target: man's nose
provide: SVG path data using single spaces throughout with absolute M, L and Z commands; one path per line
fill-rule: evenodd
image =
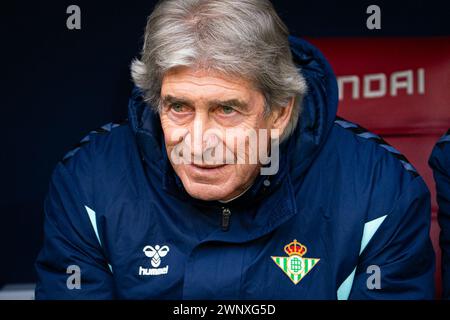
M 195 160 L 202 161 L 202 155 L 207 149 L 212 148 L 216 146 L 218 142 L 218 138 L 213 134 L 204 134 L 212 129 L 212 124 L 207 114 L 200 114 L 202 113 L 196 115 L 191 130 L 191 153 Z

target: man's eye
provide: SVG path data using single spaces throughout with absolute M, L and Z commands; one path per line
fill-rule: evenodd
M 231 114 L 235 111 L 234 108 L 233 108 L 229 106 L 221 106 L 221 110 L 223 113 L 229 115 L 227 114 Z
M 172 103 L 171 108 L 174 112 L 182 112 L 184 111 L 183 106 L 182 104 L 173 104 Z

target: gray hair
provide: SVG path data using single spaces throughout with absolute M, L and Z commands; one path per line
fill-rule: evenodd
M 160 100 L 161 84 L 165 73 L 172 68 L 182 66 L 213 70 L 226 75 L 238 76 L 250 80 L 265 98 L 265 115 L 270 114 L 273 107 L 284 106 L 294 97 L 294 105 L 290 121 L 281 138 L 282 140 L 290 135 L 296 127 L 301 109 L 301 102 L 307 88 L 305 80 L 293 62 L 288 39 L 288 29 L 279 17 L 269 0 L 165 0 L 158 3 L 148 20 L 145 32 L 144 44 L 140 60 L 136 59 L 132 62 L 131 72 L 134 83 L 143 91 L 146 102 L 160 110 Z

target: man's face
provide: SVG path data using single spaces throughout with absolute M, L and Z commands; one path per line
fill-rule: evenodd
M 259 173 L 260 164 L 250 161 L 249 152 L 255 152 L 249 147 L 248 138 L 244 142 L 244 152 L 238 147 L 243 143 L 239 143 L 237 137 L 248 130 L 271 129 L 274 123 L 273 117 L 265 117 L 264 112 L 264 96 L 252 86 L 250 82 L 241 78 L 228 77 L 215 72 L 191 69 L 186 67 L 171 69 L 163 78 L 161 91 L 162 107 L 160 116 L 167 152 L 172 165 L 176 173 L 180 178 L 187 192 L 193 197 L 204 200 L 221 200 L 225 201 L 236 197 L 248 188 Z M 181 145 L 183 150 L 183 157 L 189 156 L 190 163 L 179 163 L 172 158 Z M 206 159 L 205 154 L 211 155 L 211 149 L 215 160 Z

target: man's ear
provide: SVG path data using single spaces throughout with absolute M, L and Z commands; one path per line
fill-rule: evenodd
M 283 106 L 275 107 L 273 111 L 272 109 L 271 122 L 271 129 L 278 129 L 280 133 L 282 136 L 291 118 L 292 112 L 294 105 L 295 98 L 293 97 L 292 97 L 285 106 Z

